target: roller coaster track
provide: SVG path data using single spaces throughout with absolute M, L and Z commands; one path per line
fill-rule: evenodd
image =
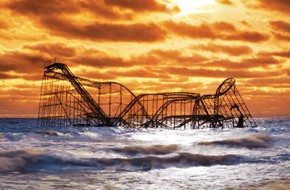
M 110 120 L 106 114 L 98 105 L 95 101 L 85 89 L 82 85 L 66 65 L 61 63 L 55 63 L 45 68 L 49 71 L 51 71 L 56 68 L 61 70 L 62 71 L 64 75 L 74 87 L 76 90 L 81 96 L 85 101 L 90 108 L 92 112 L 91 117 L 95 117 L 99 119 L 101 119 L 100 120 L 104 126 L 111 126 L 111 124 Z
M 120 83 L 108 81 L 104 82 L 96 81 L 75 76 L 66 65 L 56 60 L 45 64 L 45 69 L 42 82 L 41 93 L 39 107 L 39 120 L 40 125 L 49 126 L 81 126 L 85 125 L 96 126 L 112 126 L 141 127 L 153 127 L 176 128 L 191 126 L 191 128 L 210 127 L 255 127 L 257 126 L 245 103 L 236 87 L 234 78 L 229 78 L 223 81 L 218 87 L 215 94 L 210 94 L 200 95 L 199 93 L 185 92 L 150 93 L 137 95 Z

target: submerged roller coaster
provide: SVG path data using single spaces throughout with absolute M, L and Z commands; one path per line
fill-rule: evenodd
M 136 128 L 158 127 L 169 128 L 199 128 L 210 127 L 214 128 L 221 127 L 256 127 L 256 124 L 240 94 L 235 84 L 235 80 L 231 78 L 226 79 L 217 89 L 215 94 L 201 95 L 198 93 L 184 92 L 153 93 L 136 95 L 123 85 L 116 82 L 101 82 L 83 78 L 76 77 L 67 66 L 56 59 L 45 63 L 41 89 L 38 118 L 39 120 L 39 125 L 48 127 L 59 126 L 120 126 Z

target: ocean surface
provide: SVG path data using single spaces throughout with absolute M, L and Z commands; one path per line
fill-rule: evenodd
M 138 129 L 98 127 L 79 127 L 45 128 L 37 127 L 37 119 L 0 119 L 0 189 L 30 189 L 68 189 L 73 190 L 86 189 L 171 189 L 260 189 L 290 189 L 290 119 L 255 119 L 258 124 L 258 128 L 228 129 L 177 129 L 173 130 L 161 129 Z

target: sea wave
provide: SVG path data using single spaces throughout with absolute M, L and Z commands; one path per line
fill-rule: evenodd
M 246 137 L 234 139 L 228 139 L 215 141 L 203 142 L 199 142 L 198 145 L 219 145 L 231 147 L 242 147 L 251 149 L 256 148 L 266 148 L 270 147 L 273 141 L 273 139 L 270 135 L 266 134 L 257 134 Z
M 23 150 L 5 151 L 1 151 L 0 154 L 0 173 L 15 172 L 15 171 L 22 172 L 26 169 L 28 165 L 33 164 L 36 162 L 37 162 L 37 157 L 43 154 L 44 152 L 44 150 L 38 149 L 29 149 L 27 150 Z
M 60 132 L 58 132 L 51 130 L 48 130 L 44 131 L 33 131 L 36 133 L 46 135 L 59 136 Z
M 123 154 L 129 155 L 146 154 L 156 154 L 160 155 L 167 154 L 171 153 L 179 149 L 177 145 L 153 145 L 151 146 L 132 146 L 118 147 L 107 149 L 107 150 Z
M 236 155 L 217 155 L 217 156 L 197 154 L 183 153 L 179 153 L 176 155 L 162 157 L 154 155 L 141 157 L 119 158 L 80 158 L 64 154 L 62 155 L 43 150 L 33 149 L 27 150 L 5 151 L 0 152 L 0 173 L 22 172 L 30 172 L 49 169 L 63 170 L 64 167 L 67 170 L 71 169 L 73 170 L 77 170 L 77 166 L 83 167 L 87 167 L 87 169 L 102 170 L 129 170 L 127 171 L 144 170 L 159 169 L 171 167 L 178 167 L 205 166 L 220 165 L 237 164 L 240 157 Z
M 94 167 L 101 169 L 118 170 L 142 170 L 161 169 L 171 167 L 177 167 L 184 168 L 182 167 L 202 166 L 225 165 L 237 164 L 240 159 L 240 156 L 234 155 L 222 155 L 214 156 L 198 154 L 182 153 L 178 153 L 177 155 L 168 157 L 150 156 L 141 157 L 135 158 L 96 158 L 77 160 L 63 160 L 63 164 L 69 164 L 81 166 Z

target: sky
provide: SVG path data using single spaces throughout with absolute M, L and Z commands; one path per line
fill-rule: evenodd
M 37 117 L 41 82 L 44 69 L 43 62 L 56 57 L 69 66 L 76 76 L 93 79 L 99 81 L 114 81 L 124 84 L 136 94 L 154 92 L 174 92 L 179 91 L 194 92 L 204 94 L 213 94 L 220 83 L 227 78 L 235 78 L 237 87 L 248 107 L 254 117 L 290 117 L 290 0 L 284 0 L 106 0 L 52 0 L 48 1 L 30 0 L 1 0 L 0 7 L 0 117 Z

